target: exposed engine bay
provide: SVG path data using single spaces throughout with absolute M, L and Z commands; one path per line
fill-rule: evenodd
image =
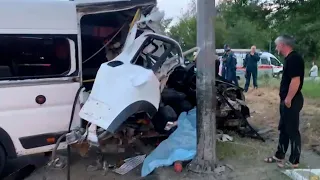
M 223 128 L 226 126 L 233 126 L 242 125 L 234 110 L 239 111 L 246 118 L 250 117 L 250 113 L 248 108 L 245 103 L 245 98 L 242 89 L 229 82 L 221 77 L 222 76 L 217 75 L 215 84 L 217 89 L 216 104 L 216 116 L 217 128 Z M 192 107 L 196 106 L 196 72 L 195 63 L 191 63 L 184 67 L 180 67 L 176 68 L 174 72 L 171 76 L 168 83 L 168 87 L 175 90 L 177 92 L 181 92 L 186 95 L 186 99 L 192 106 Z M 233 107 L 231 109 L 230 105 Z
M 75 145 L 86 143 L 98 147 L 104 152 L 110 151 L 114 147 L 123 147 L 131 144 L 137 139 L 163 136 L 165 137 L 171 134 L 177 127 L 177 119 L 182 112 L 187 112 L 197 106 L 196 95 L 196 66 L 194 62 L 185 64 L 185 56 L 196 51 L 194 60 L 199 52 L 199 48 L 194 48 L 183 53 L 180 46 L 175 40 L 160 34 L 162 34 L 159 27 L 160 21 L 163 17 L 163 13 L 154 8 L 148 15 L 144 15 L 137 16 L 138 10 L 133 21 L 125 41 L 121 49 L 113 59 L 101 64 L 93 83 L 92 90 L 83 90 L 80 99 L 82 106 L 81 110 L 79 114 L 85 123 L 83 127 L 76 128 L 70 133 L 66 135 L 67 143 Z M 232 128 L 244 134 L 253 134 L 253 136 L 260 138 L 256 131 L 251 127 L 246 119 L 250 116 L 250 112 L 245 103 L 245 98 L 242 89 L 227 81 L 221 77 L 217 75 L 215 84 L 217 88 L 216 105 L 216 120 L 218 129 L 223 129 Z

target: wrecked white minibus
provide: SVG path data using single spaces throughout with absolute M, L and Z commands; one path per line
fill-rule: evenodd
M 128 117 L 137 112 L 144 112 L 149 116 L 154 115 L 159 106 L 160 97 L 161 81 L 166 81 L 171 71 L 183 62 L 183 57 L 179 43 L 157 32 L 163 14 L 155 9 L 156 0 L 97 0 L 93 1 L 83 0 L 68 1 L 12 0 L 0 0 L 0 143 L 0 174 L 8 160 L 20 156 L 53 151 L 56 146 L 56 142 L 65 139 L 66 133 L 75 128 L 82 128 L 87 129 L 92 122 L 80 120 L 79 111 L 88 97 L 98 70 L 102 64 L 110 70 L 117 68 L 122 70 L 113 74 L 109 77 L 104 77 L 109 83 L 107 88 L 109 93 L 121 93 L 124 99 L 108 99 L 118 104 L 105 114 L 99 114 L 104 118 L 116 118 L 120 119 L 114 127 L 118 126 Z M 96 117 L 85 112 L 81 115 L 93 121 Z M 145 87 L 145 82 L 151 80 L 151 86 Z M 66 143 L 61 143 L 59 149 L 66 148 Z M 89 101 L 94 103 L 94 95 L 89 97 Z M 172 61 L 162 61 L 168 57 L 172 57 Z M 99 126 L 106 127 L 102 123 L 94 122 Z M 86 103 L 84 108 L 88 109 L 90 103 Z M 69 142 L 73 134 L 66 137 Z M 93 90 L 92 93 L 96 95 L 97 91 Z M 120 54 L 124 49 L 126 53 Z M 129 97 L 127 93 L 131 93 Z
M 129 145 L 141 138 L 151 137 L 155 134 L 167 136 L 175 130 L 177 119 L 181 112 L 187 112 L 196 106 L 196 68 L 194 63 L 185 64 L 184 56 L 195 52 L 195 59 L 200 50 L 196 47 L 183 53 L 177 41 L 161 34 L 160 22 L 164 15 L 156 7 L 156 0 L 104 0 L 48 1 L 32 0 L 28 1 L 18 0 L 0 0 L 0 100 L 0 172 L 7 160 L 20 156 L 53 151 L 49 165 L 53 165 L 57 162 L 55 156 L 56 150 L 72 146 L 81 148 L 85 152 L 92 146 L 97 146 L 103 153 Z M 218 77 L 215 84 L 217 88 L 216 109 L 217 127 L 228 125 L 235 127 L 247 134 L 252 132 L 258 137 L 246 119 L 251 114 L 245 103 L 243 89 Z

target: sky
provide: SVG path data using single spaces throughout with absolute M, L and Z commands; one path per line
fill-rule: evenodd
M 177 18 L 182 14 L 184 8 L 185 11 L 188 7 L 189 2 L 190 4 L 190 0 L 158 0 L 158 5 L 160 10 L 164 10 L 165 12 L 165 17 L 168 18 L 172 18 L 176 19 Z
M 165 11 L 165 18 L 173 18 L 173 22 L 177 22 L 178 20 L 178 19 L 182 13 L 183 12 L 187 10 L 189 3 L 190 5 L 191 0 L 157 0 L 158 5 L 159 9 Z M 217 2 L 220 0 L 215 0 L 217 5 Z

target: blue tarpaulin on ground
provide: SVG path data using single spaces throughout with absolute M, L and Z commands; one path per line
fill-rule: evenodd
M 196 110 L 195 108 L 188 112 L 189 113 L 184 112 L 179 116 L 178 121 L 178 128 L 165 140 L 161 143 L 159 145 L 150 155 L 148 155 L 144 161 L 142 169 L 141 176 L 144 177 L 150 174 L 155 168 L 172 165 L 175 161 L 187 161 L 193 159 L 196 154 L 196 146 L 197 148 L 196 141 Z

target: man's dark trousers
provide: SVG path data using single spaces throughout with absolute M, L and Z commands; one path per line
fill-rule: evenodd
M 285 105 L 284 101 L 280 101 L 280 113 L 279 132 L 280 130 L 279 142 L 275 156 L 279 159 L 284 159 L 289 145 L 289 140 L 291 144 L 291 154 L 289 160 L 290 163 L 294 164 L 298 164 L 300 159 L 301 149 L 301 138 L 299 130 L 299 114 L 303 106 L 304 99 L 302 94 L 300 91 L 293 99 L 291 103 L 291 107 L 289 108 Z
M 246 68 L 246 81 L 244 89 L 245 92 L 247 92 L 250 85 L 250 80 L 252 75 L 253 80 L 253 84 L 254 88 L 258 88 L 257 82 L 257 78 L 258 72 L 257 68 Z
M 233 83 L 237 86 L 239 86 L 238 81 L 236 74 L 236 68 L 227 68 L 227 80 L 231 82 L 235 82 Z
M 226 79 L 227 79 L 227 72 L 225 63 L 223 63 L 222 68 L 222 77 Z

